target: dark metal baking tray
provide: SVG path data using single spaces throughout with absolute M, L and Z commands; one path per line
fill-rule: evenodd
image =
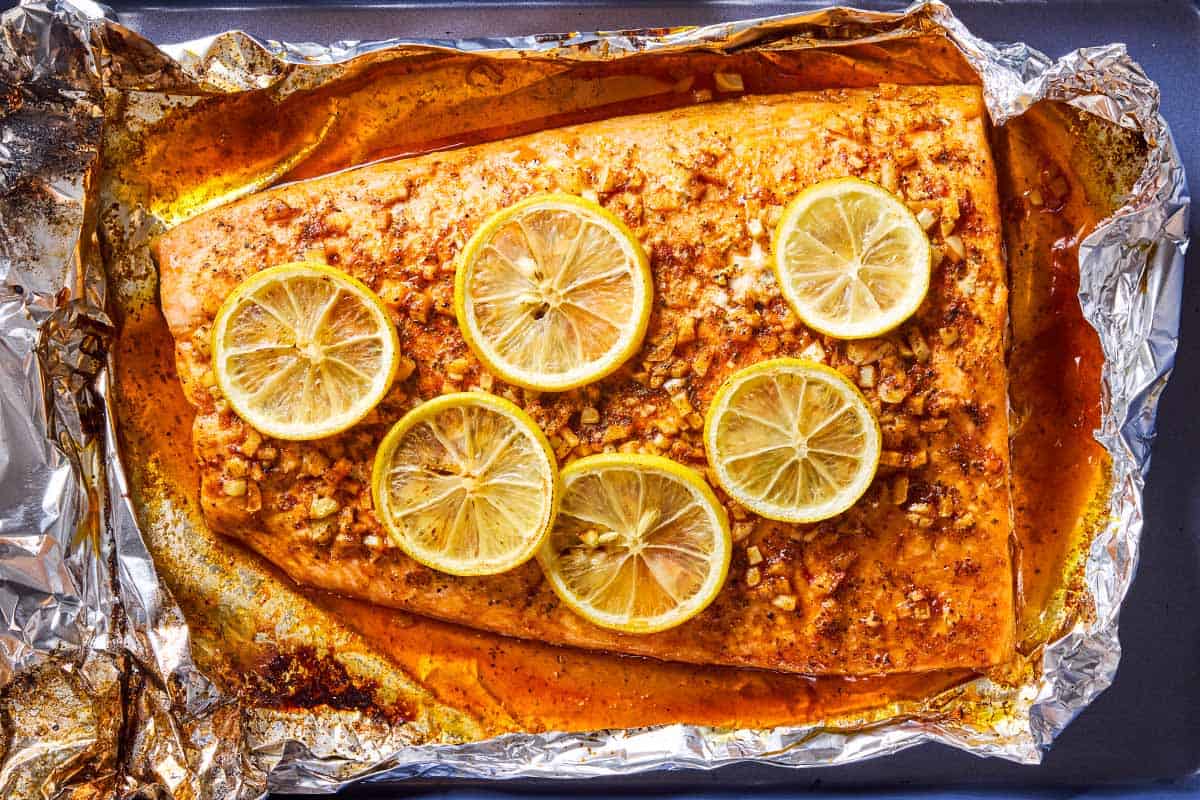
M 518 794 L 667 792 L 681 796 L 737 797 L 782 792 L 876 792 L 889 798 L 977 796 L 979 792 L 1046 797 L 1200 795 L 1200 461 L 1200 421 L 1195 400 L 1200 391 L 1200 284 L 1186 281 L 1177 369 L 1159 409 L 1159 436 L 1145 493 L 1146 523 L 1139 574 L 1124 605 L 1120 632 L 1124 651 L 1116 682 L 1065 731 L 1039 767 L 1024 767 L 931 745 L 855 766 L 805 771 L 745 765 L 709 772 L 662 773 L 586 783 L 518 782 L 495 785 L 456 783 L 448 793 L 459 798 Z M 181 41 L 236 27 L 275 40 L 322 42 L 393 37 L 470 37 L 705 23 L 794 12 L 824 6 L 827 2 L 587 2 L 531 0 L 359 3 L 330 0 L 307 2 L 109 2 L 122 22 L 158 42 Z M 994 41 L 1024 41 L 1054 56 L 1080 46 L 1122 41 L 1162 89 L 1162 107 L 1182 151 L 1194 198 L 1200 195 L 1200 106 L 1195 85 L 1200 76 L 1200 5 L 1192 0 L 1032 0 L 1028 2 L 949 2 L 974 33 Z M 367 784 L 350 793 L 356 797 L 390 797 L 419 788 Z M 858 1 L 854 6 L 898 10 L 905 3 Z M 1200 269 L 1200 247 L 1193 247 L 1187 260 L 1189 272 Z M 423 791 L 442 797 L 449 787 L 422 783 Z M 1192 241 L 1200 241 L 1200 214 L 1192 214 Z

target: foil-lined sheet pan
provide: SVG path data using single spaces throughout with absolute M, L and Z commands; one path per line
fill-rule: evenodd
M 693 29 L 455 41 L 343 42 L 328 46 L 261 41 L 237 32 L 159 49 L 124 29 L 89 0 L 36 0 L 5 13 L 0 34 L 0 224 L 0 614 L 0 681 L 5 733 L 0 790 L 7 797 L 53 796 L 62 790 L 117 797 L 156 785 L 174 797 L 251 798 L 265 790 L 332 792 L 349 781 L 441 777 L 586 777 L 657 769 L 710 768 L 746 759 L 793 766 L 841 765 L 933 740 L 1020 762 L 1037 762 L 1059 731 L 1113 680 L 1118 660 L 1117 615 L 1137 563 L 1143 475 L 1148 468 L 1157 400 L 1172 366 L 1178 328 L 1189 200 L 1181 163 L 1158 107 L 1158 90 L 1119 45 L 1084 49 L 1054 61 L 1021 44 L 995 46 L 977 39 L 940 2 L 919 3 L 900 15 L 840 9 Z M 198 97 L 268 89 L 276 99 L 323 86 L 384 60 L 416 63 L 432 54 L 461 53 L 489 59 L 524 59 L 544 64 L 618 60 L 649 52 L 690 54 L 801 48 L 826 49 L 899 41 L 943 32 L 982 80 L 992 121 L 1001 125 L 1045 98 L 1061 100 L 1146 138 L 1147 164 L 1121 208 L 1079 244 L 1080 304 L 1100 337 L 1105 357 L 1103 419 L 1096 436 L 1111 457 L 1112 479 L 1104 521 L 1090 542 L 1083 573 L 1091 608 L 1065 634 L 1038 650 L 1041 667 L 1019 682 L 973 681 L 942 701 L 993 709 L 986 725 L 952 714 L 908 714 L 885 720 L 837 720 L 769 730 L 718 730 L 682 725 L 580 734 L 513 734 L 477 742 L 465 727 L 423 728 L 421 722 L 392 726 L 343 710 L 300 713 L 250 707 L 202 674 L 192 659 L 193 631 L 161 580 L 146 545 L 119 448 L 113 404 L 112 311 L 139 289 L 107 269 L 97 235 L 98 156 L 113 98 L 149 95 Z M 286 176 L 288 163 L 202 200 L 213 205 Z M 129 209 L 123 230 L 148 233 L 139 209 Z

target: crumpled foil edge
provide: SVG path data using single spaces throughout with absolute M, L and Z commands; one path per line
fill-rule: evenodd
M 77 162 L 19 150 L 31 137 L 11 108 L 6 108 L 0 178 L 4 213 L 45 223 L 24 241 L 0 230 L 0 336 L 0 428 L 10 443 L 0 473 L 25 469 L 27 496 L 0 495 L 0 599 L 8 627 L 0 637 L 0 681 L 60 658 L 86 674 L 90 664 L 113 657 L 147 686 L 142 710 L 125 719 L 162 718 L 177 752 L 200 751 L 200 763 L 178 773 L 177 786 L 199 779 L 208 797 L 252 796 L 267 786 L 275 792 L 333 792 L 353 780 L 396 781 L 417 778 L 569 778 L 687 768 L 709 769 L 744 760 L 798 767 L 843 764 L 934 741 L 1024 763 L 1036 763 L 1057 734 L 1113 680 L 1119 658 L 1117 614 L 1136 567 L 1142 523 L 1142 487 L 1149 464 L 1157 401 L 1172 368 L 1178 331 L 1189 200 L 1180 157 L 1158 108 L 1158 90 L 1120 45 L 1080 49 L 1056 61 L 1023 44 L 993 45 L 976 38 L 939 2 L 923 2 L 899 15 L 844 9 L 648 34 L 626 32 L 467 40 L 399 40 L 324 46 L 263 41 L 237 33 L 238 46 L 286 63 L 337 64 L 380 50 L 451 50 L 507 57 L 534 52 L 584 60 L 650 50 L 731 49 L 801 22 L 858 26 L 854 41 L 873 41 L 942 28 L 983 78 L 988 109 L 998 124 L 1045 98 L 1059 99 L 1142 134 L 1150 144 L 1147 165 L 1127 203 L 1080 244 L 1080 299 L 1085 317 L 1098 331 L 1105 357 L 1103 417 L 1096 437 L 1111 456 L 1113 484 L 1106 526 L 1094 537 L 1084 571 L 1096 614 L 1044 648 L 1042 677 L 1036 686 L 1011 688 L 976 680 L 974 690 L 1017 708 L 1009 723 L 986 732 L 923 719 L 900 719 L 854 730 L 818 725 L 729 732 L 684 725 L 582 734 L 514 734 L 466 745 L 410 746 L 371 766 L 320 758 L 301 742 L 281 742 L 270 776 L 238 768 L 236 728 L 220 718 L 232 706 L 191 663 L 186 624 L 158 577 L 138 530 L 116 443 L 109 389 L 112 362 L 103 358 L 106 289 L 89 227 L 86 189 L 94 164 L 95 131 L 81 127 Z M 105 8 L 87 0 L 32 0 L 5 14 L 0 79 L 28 96 L 22 109 L 65 124 L 88 118 L 79 109 L 98 100 L 104 34 L 118 28 Z M 222 36 L 163 48 L 163 65 L 134 76 L 148 87 L 189 76 L 221 92 L 253 88 L 270 79 L 247 66 L 218 64 L 207 57 Z M 33 186 L 47 204 L 34 210 L 14 206 Z M 130 787 L 140 780 L 136 765 L 116 765 L 117 778 Z M 22 755 L 9 746 L 0 782 Z M 92 737 L 83 749 L 112 745 Z M 65 286 L 70 304 L 55 301 Z M 78 534 L 92 520 L 92 536 Z M 97 668 L 97 681 L 112 671 Z

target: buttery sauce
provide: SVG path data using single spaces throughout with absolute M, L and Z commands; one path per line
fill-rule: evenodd
M 825 50 L 750 51 L 733 54 L 642 55 L 613 62 L 570 62 L 554 59 L 484 60 L 457 54 L 379 63 L 314 90 L 280 95 L 279 87 L 304 83 L 304 77 L 280 78 L 273 87 L 230 96 L 214 95 L 190 101 L 152 96 L 120 97 L 114 113 L 133 121 L 171 107 L 177 112 L 125 141 L 113 165 L 120 182 L 168 225 L 265 186 L 326 174 L 376 161 L 515 136 L 537 130 L 617 115 L 648 112 L 700 102 L 719 94 L 715 74 L 738 75 L 747 93 L 769 93 L 823 88 L 868 86 L 880 83 L 936 84 L 973 82 L 973 74 L 944 38 L 928 37 Z M 453 101 L 454 114 L 444 112 Z
M 715 69 L 743 74 L 747 90 L 767 91 L 880 82 L 966 82 L 970 73 L 939 38 L 840 49 L 662 57 L 648 70 L 643 57 L 613 64 L 482 62 L 456 57 L 378 65 L 327 90 L 292 95 L 277 103 L 262 93 L 202 100 L 113 161 L 115 196 L 136 197 L 166 220 L 179 219 L 263 185 L 317 175 L 375 159 L 503 136 L 620 112 L 643 111 L 703 99 Z M 1010 399 L 1013 411 L 1012 460 L 1021 649 L 1027 653 L 1085 610 L 1076 591 L 1083 552 L 1108 480 L 1104 452 L 1091 436 L 1099 421 L 1101 352 L 1095 333 L 1083 318 L 1077 300 L 1077 243 L 1110 209 L 1128 175 L 1100 172 L 1112 155 L 1079 147 L 1078 114 L 1044 102 L 995 134 L 1011 291 Z M 484 732 L 596 729 L 680 722 L 721 726 L 767 726 L 849 716 L 867 719 L 918 708 L 923 700 L 974 677 L 962 671 L 856 679 L 806 676 L 667 663 L 513 640 L 307 589 L 295 589 L 328 615 L 314 624 L 345 625 L 443 702 L 476 718 Z M 143 299 L 123 307 L 116 351 L 119 426 L 137 497 L 195 496 L 198 477 L 191 441 L 192 408 L 183 396 L 174 368 L 174 344 L 155 302 Z M 234 689 L 254 691 L 245 680 L 247 657 L 262 669 L 280 653 L 223 654 L 222 616 L 209 599 L 181 585 L 171 587 L 193 626 L 201 666 Z M 453 81 L 472 119 L 488 121 L 474 130 L 440 114 L 429 97 Z M 169 586 L 180 555 L 160 569 Z M 143 525 L 157 524 L 143 502 Z M 222 548 L 238 549 L 234 541 L 213 537 Z
M 1103 356 L 1095 330 L 1084 320 L 1079 304 L 1078 244 L 1115 206 L 1120 184 L 1133 178 L 1106 174 L 1100 162 L 1078 164 L 1077 140 L 1085 118 L 1063 105 L 1043 103 L 1004 127 L 996 137 L 1006 247 L 1010 273 L 1010 321 L 1012 332 L 1009 363 L 1013 474 L 1012 479 L 1018 582 L 1022 604 L 1018 620 L 1019 646 L 1027 652 L 1053 637 L 1068 620 L 1067 608 L 1080 594 L 1079 581 L 1087 536 L 1100 521 L 1099 499 L 1107 495 L 1109 458 L 1092 434 L 1100 425 L 1100 391 Z

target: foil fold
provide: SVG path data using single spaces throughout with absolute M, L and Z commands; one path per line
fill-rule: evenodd
M 36 0 L 5 13 L 0 31 L 0 221 L 0 615 L 0 702 L 8 720 L 0 777 L 0 793 L 12 797 L 50 796 L 68 786 L 119 796 L 156 786 L 175 797 L 240 798 L 275 792 L 334 792 L 353 780 L 392 781 L 426 778 L 569 778 L 686 768 L 709 769 L 745 760 L 799 767 L 843 764 L 934 741 L 1020 762 L 1036 763 L 1057 734 L 1113 680 L 1119 657 L 1117 612 L 1134 575 L 1142 526 L 1142 490 L 1154 435 L 1157 400 L 1171 371 L 1178 332 L 1189 201 L 1180 157 L 1158 107 L 1158 90 L 1120 45 L 1080 49 L 1056 61 L 1023 44 L 993 45 L 976 38 L 939 2 L 918 3 L 899 15 L 838 8 L 692 29 L 468 40 L 397 40 L 319 45 L 261 41 L 237 32 L 159 49 L 115 23 L 104 8 L 86 0 Z M 139 530 L 119 447 L 112 401 L 111 292 L 95 233 L 94 189 L 105 92 L 137 91 L 226 93 L 257 89 L 281 97 L 360 69 L 372 59 L 455 51 L 497 58 L 614 59 L 646 52 L 825 47 L 890 40 L 943 31 L 982 78 L 989 114 L 1000 125 L 1044 98 L 1060 100 L 1143 135 L 1149 145 L 1147 165 L 1123 206 L 1080 244 L 1080 302 L 1086 319 L 1097 329 L 1104 352 L 1104 414 L 1096 436 L 1113 461 L 1106 523 L 1092 541 L 1084 575 L 1095 613 L 1043 649 L 1041 676 L 1026 686 L 1005 686 L 980 678 L 968 687 L 974 702 L 1006 707 L 1010 713 L 988 730 L 965 726 L 948 717 L 901 718 L 859 727 L 837 724 L 729 731 L 683 725 L 581 734 L 513 734 L 469 744 L 410 745 L 385 727 L 365 728 L 343 712 L 298 716 L 243 708 L 199 671 L 192 660 L 187 622 L 162 582 Z M 62 721 L 56 729 L 43 724 L 48 708 Z

